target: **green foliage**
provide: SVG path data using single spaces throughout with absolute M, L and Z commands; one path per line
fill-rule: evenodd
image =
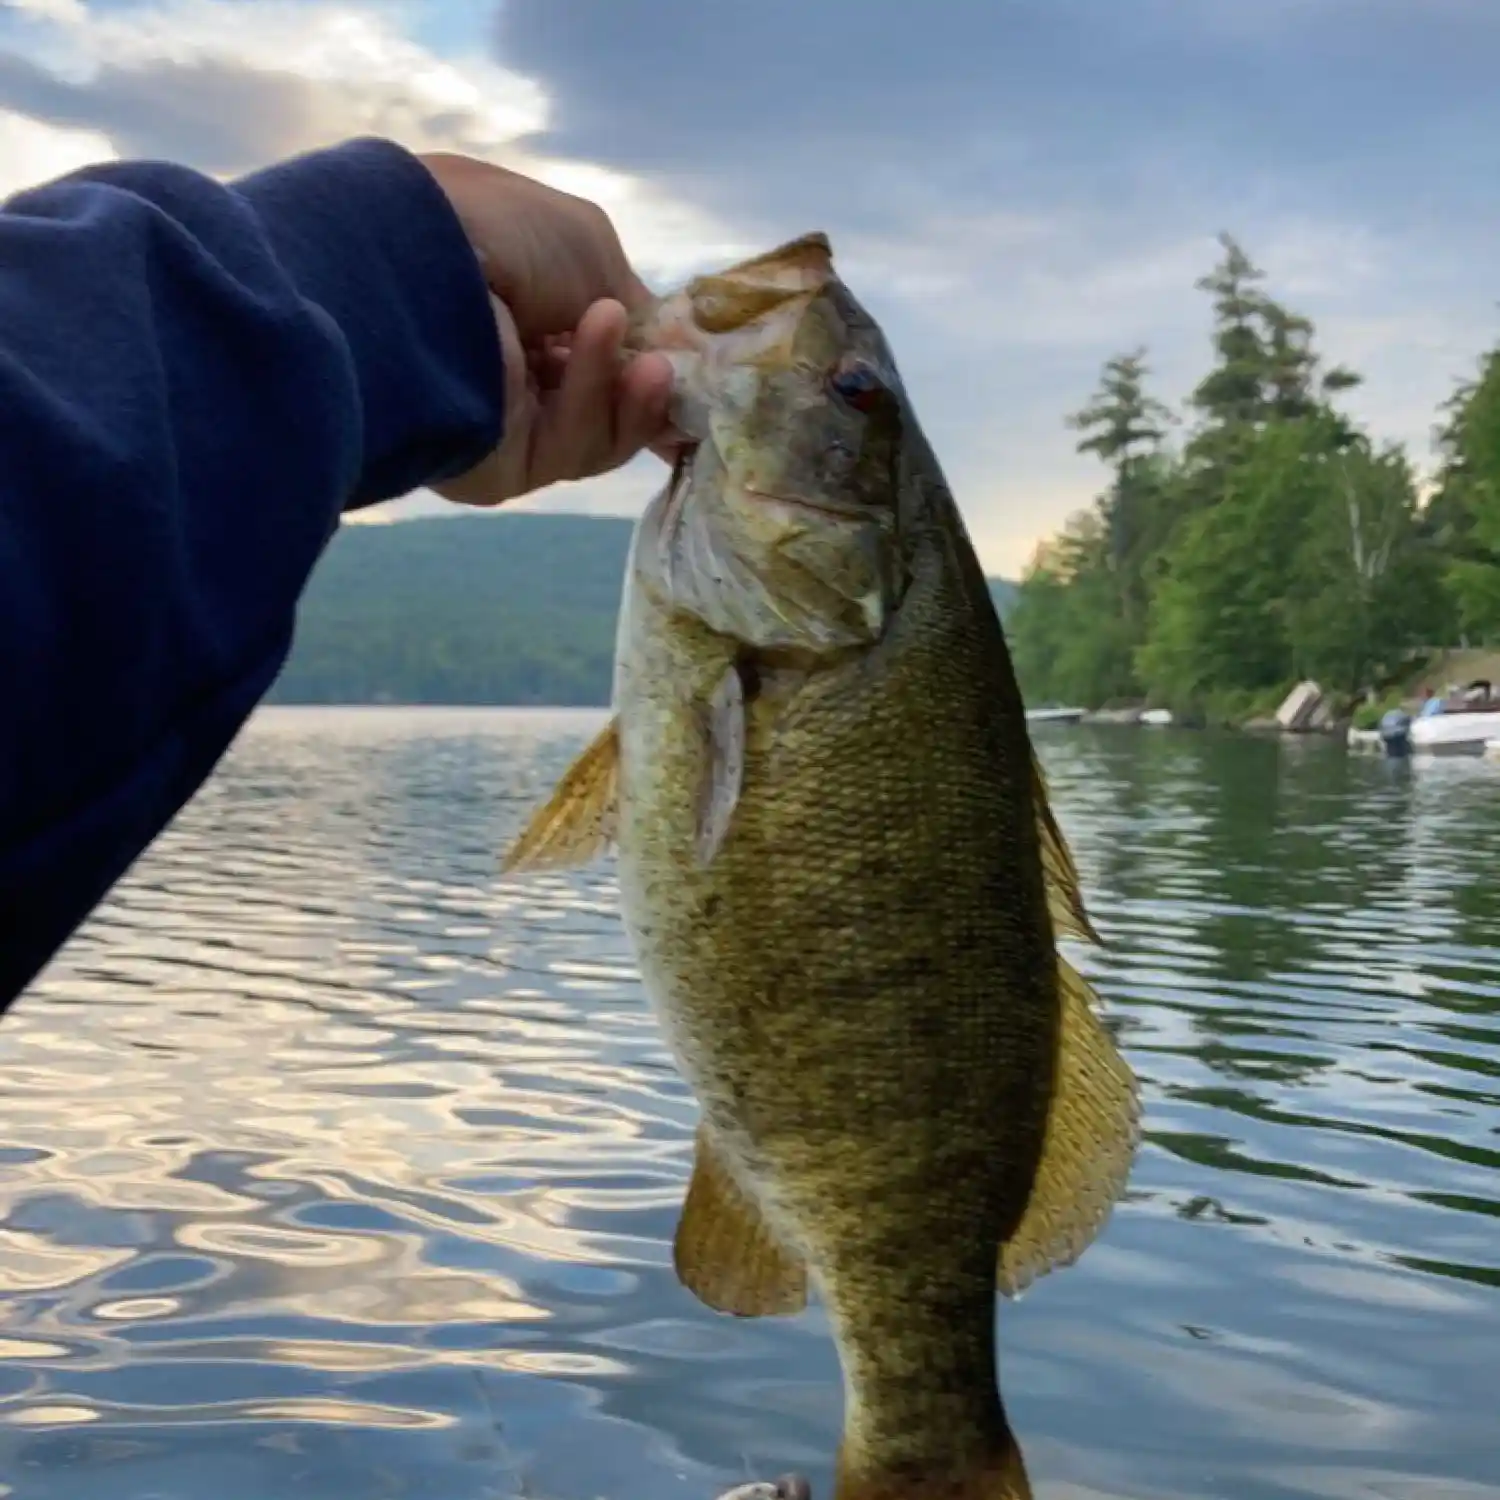
M 1008 619 L 1015 606 L 1018 596 L 1018 585 L 1011 581 L 991 577 L 988 581 L 991 598 L 1002 621 Z
M 1144 350 L 1110 359 L 1090 404 L 1066 420 L 1113 473 L 1098 501 L 1040 549 L 1022 584 L 1009 631 L 1023 688 L 1033 701 L 1060 699 L 1095 705 L 1119 698 L 1149 699 L 1212 718 L 1266 711 L 1293 681 L 1314 676 L 1325 688 L 1348 694 L 1398 674 L 1417 646 L 1443 645 L 1459 630 L 1476 643 L 1500 637 L 1500 350 L 1449 404 L 1439 491 L 1424 512 L 1408 460 L 1398 447 L 1377 444 L 1334 405 L 1361 377 L 1344 367 L 1325 367 L 1315 347 L 1313 324 L 1266 294 L 1263 274 L 1234 239 L 1224 235 L 1222 262 L 1197 285 L 1212 298 L 1214 362 L 1187 399 L 1193 423 L 1179 450 L 1167 447 L 1169 412 L 1148 393 Z
M 1059 540 L 1046 563 L 1032 572 L 1018 589 L 1015 607 L 1007 623 L 1016 670 L 1023 689 L 1033 693 L 1073 703 L 1100 704 L 1134 692 L 1129 636 L 1119 610 L 1114 580 L 1106 563 L 1108 541 L 1103 525 L 1092 513 L 1084 513 Z
M 455 515 L 386 525 L 347 524 L 335 537 L 313 576 L 299 612 L 295 646 L 268 701 L 284 703 L 377 703 L 596 706 L 609 701 L 616 623 L 632 525 L 628 520 L 577 515 L 499 511 Z M 992 578 L 991 593 L 1003 616 L 1012 608 L 1016 585 Z
M 632 524 L 622 519 L 500 511 L 418 520 L 386 525 L 346 525 L 332 541 L 303 598 L 293 652 L 270 701 L 289 702 L 597 705 L 609 701 L 615 624 Z
M 1398 693 L 1388 693 L 1376 699 L 1359 704 L 1355 709 L 1351 717 L 1352 727 L 1359 729 L 1368 730 L 1376 728 L 1387 711 L 1407 707 L 1404 697 Z
M 1484 357 L 1478 378 L 1461 386 L 1445 407 L 1446 420 L 1438 432 L 1443 461 L 1438 488 L 1429 508 L 1428 533 L 1445 556 L 1444 580 L 1452 605 L 1454 626 L 1468 642 L 1489 645 L 1500 641 L 1500 352 L 1498 348 Z

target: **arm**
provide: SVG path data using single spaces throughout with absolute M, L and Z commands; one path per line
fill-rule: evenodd
M 146 163 L 96 168 L 13 198 L 0 211 L 0 1010 L 5 1007 L 203 781 L 284 663 L 299 596 L 342 511 L 462 474 L 497 445 L 504 381 L 494 318 L 479 265 L 459 220 L 428 170 L 396 146 L 359 142 L 296 160 L 227 187 L 182 168 Z

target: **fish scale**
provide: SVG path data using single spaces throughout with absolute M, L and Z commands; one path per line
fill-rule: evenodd
M 838 1500 L 952 1496 L 1020 1500 L 1031 1492 L 996 1379 L 995 1297 L 1080 1254 L 1124 1189 L 1139 1127 L 1136 1082 L 1094 1013 L 1089 987 L 1056 952 L 1057 934 L 1092 937 L 1071 859 L 1049 809 L 1000 624 L 956 506 L 907 400 L 879 329 L 834 274 L 826 240 L 814 235 L 695 283 L 638 318 L 633 343 L 666 350 L 678 369 L 678 422 L 700 441 L 636 529 L 617 647 L 614 718 L 511 850 L 508 869 L 569 866 L 618 846 L 622 912 L 648 996 L 702 1112 L 673 1262 L 683 1283 L 710 1307 L 742 1316 L 796 1313 L 814 1288 L 826 1303 L 846 1385 Z

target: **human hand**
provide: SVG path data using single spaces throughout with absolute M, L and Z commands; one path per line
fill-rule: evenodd
M 447 498 L 465 504 L 493 505 L 559 481 L 589 477 L 619 466 L 646 446 L 662 447 L 669 439 L 667 407 L 672 385 L 671 364 L 659 354 L 640 354 L 623 361 L 620 348 L 629 311 L 652 296 L 630 268 L 609 217 L 595 205 L 498 166 L 457 155 L 436 153 L 421 158 L 454 208 L 477 254 L 488 285 L 502 348 L 506 379 L 504 433 L 500 446 L 469 472 L 434 487 Z

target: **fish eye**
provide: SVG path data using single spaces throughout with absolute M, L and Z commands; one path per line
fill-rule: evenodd
M 885 385 L 877 371 L 871 366 L 862 362 L 843 364 L 835 368 L 829 378 L 830 389 L 845 403 L 860 412 L 869 412 L 885 392 Z

